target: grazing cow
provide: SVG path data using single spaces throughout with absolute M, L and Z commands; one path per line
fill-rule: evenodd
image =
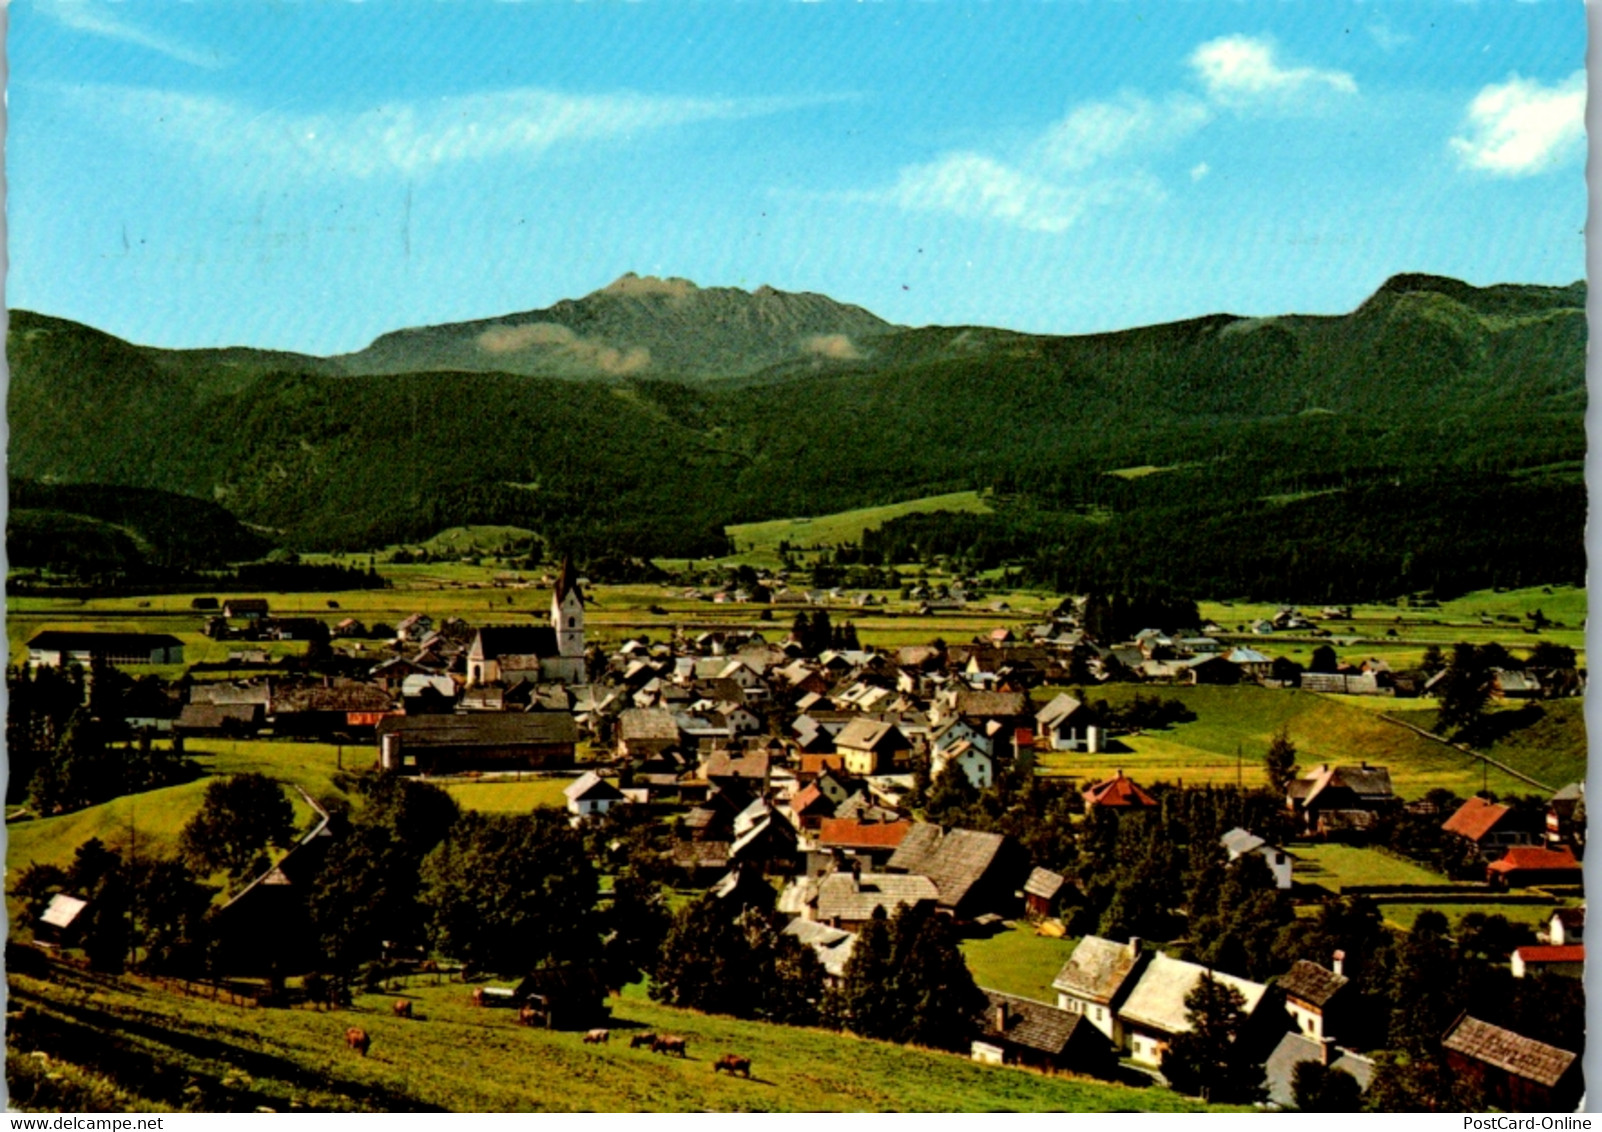
M 720 1071 L 725 1071 L 732 1075 L 736 1073 L 748 1079 L 750 1075 L 750 1059 L 729 1053 L 725 1053 L 713 1063 L 714 1074 Z
M 412 1001 L 401 999 L 395 1001 L 392 1006 L 394 1017 L 409 1019 L 413 1018 L 413 1006 Z
M 605 1029 L 592 1029 L 585 1034 L 583 1041 L 586 1044 L 600 1044 L 609 1042 L 609 1030 Z
M 365 1058 L 370 1048 L 371 1040 L 366 1031 L 360 1028 L 353 1027 L 348 1029 L 345 1034 L 345 1039 L 348 1047 Z
M 531 1027 L 536 1025 L 540 1017 L 540 1013 L 531 1005 L 525 1004 L 519 1009 L 518 1020 L 519 1024 Z
M 653 1032 L 647 1032 L 633 1034 L 630 1038 L 630 1048 L 634 1049 L 642 1047 L 653 1047 L 658 1035 Z
M 471 1002 L 474 1007 L 483 1007 L 485 1004 L 485 996 L 483 987 L 473 989 L 471 996 Z
M 668 1053 L 675 1053 L 682 1058 L 687 1056 L 687 1043 L 685 1037 L 665 1034 L 657 1037 L 651 1047 L 653 1052 Z

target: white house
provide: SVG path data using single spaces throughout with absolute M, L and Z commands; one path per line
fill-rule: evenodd
M 624 800 L 624 795 L 617 787 L 591 770 L 576 780 L 564 790 L 568 811 L 580 818 L 606 814 L 613 806 Z
M 1220 840 L 1231 862 L 1249 854 L 1254 854 L 1261 858 L 1268 867 L 1274 878 L 1277 889 L 1289 891 L 1292 886 L 1292 856 L 1286 851 L 1269 844 L 1262 838 L 1240 827 L 1236 827 L 1222 836 Z
M 948 765 L 955 763 L 976 790 L 983 790 L 994 782 L 994 761 L 987 752 L 972 741 L 964 740 L 953 745 L 932 751 L 930 769 L 932 778 L 938 778 Z
M 1068 750 L 1094 754 L 1101 752 L 1104 730 L 1095 714 L 1088 706 L 1066 693 L 1061 693 L 1041 709 L 1036 718 L 1038 731 L 1047 736 L 1050 750 Z

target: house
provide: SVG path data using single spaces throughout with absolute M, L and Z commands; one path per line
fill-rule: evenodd
M 168 634 L 121 633 L 67 630 L 44 630 L 27 641 L 30 667 L 63 667 L 76 664 L 86 668 L 96 661 L 117 666 L 180 665 L 184 663 L 182 641 Z
M 840 730 L 834 741 L 835 750 L 844 757 L 844 768 L 849 773 L 860 777 L 891 772 L 898 762 L 904 763 L 910 753 L 911 744 L 894 724 L 866 719 L 852 720 Z
M 1577 850 L 1583 850 L 1585 838 L 1585 823 L 1584 782 L 1568 784 L 1556 791 L 1548 802 L 1546 822 L 1546 838 L 1549 849 L 1565 845 Z
M 782 934 L 793 936 L 801 943 L 811 948 L 825 971 L 824 986 L 837 985 L 843 978 L 846 964 L 849 959 L 857 938 L 855 934 L 838 928 L 797 917 L 789 922 L 782 930 Z
M 1313 1041 L 1321 1043 L 1333 1036 L 1341 1004 L 1337 1003 L 1332 1016 L 1331 1003 L 1350 982 L 1344 974 L 1344 952 L 1336 950 L 1332 969 L 1308 960 L 1297 960 L 1288 972 L 1278 978 L 1275 984 L 1285 1001 L 1286 1008 L 1298 1032 Z
M 791 823 L 783 819 L 764 801 L 757 799 L 737 814 L 733 826 L 733 840 L 730 845 L 728 855 L 731 864 L 751 866 L 752 875 L 791 876 L 800 868 L 797 831 Z
M 408 642 L 418 642 L 433 632 L 434 622 L 430 616 L 422 612 L 418 612 L 409 615 L 401 620 L 396 627 L 396 633 L 400 640 Z
M 649 759 L 680 743 L 679 727 L 672 713 L 661 708 L 629 708 L 620 713 L 617 724 L 618 753 L 622 758 L 632 760 Z
M 1249 854 L 1258 856 L 1267 866 L 1274 878 L 1276 889 L 1287 891 L 1292 888 L 1292 856 L 1283 849 L 1270 845 L 1262 838 L 1240 827 L 1236 827 L 1225 834 L 1220 840 L 1230 862 Z
M 1185 999 L 1205 977 L 1209 977 L 1238 991 L 1243 999 L 1242 1012 L 1249 1017 L 1255 1012 L 1267 989 L 1264 985 L 1157 953 L 1151 957 L 1118 1013 L 1133 1062 L 1160 1070 L 1163 1055 L 1174 1037 L 1191 1029 Z
M 1441 1041 L 1449 1071 L 1481 1092 L 1485 1105 L 1509 1112 L 1574 1112 L 1585 1091 L 1579 1055 L 1474 1018 L 1466 1013 L 1460 1014 Z
M 270 610 L 268 600 L 259 598 L 233 598 L 224 602 L 222 609 L 222 616 L 228 620 L 242 620 L 254 622 L 264 620 L 269 616 Z
M 1555 910 L 1549 920 L 1545 936 L 1547 942 L 1558 947 L 1582 942 L 1585 919 L 1585 906 L 1573 908 L 1564 908 Z
M 1265 1063 L 1265 1084 L 1267 1088 L 1269 1105 L 1282 1109 L 1292 1109 L 1295 1104 L 1294 1082 L 1296 1066 L 1305 1062 L 1316 1062 L 1351 1075 L 1357 1082 L 1360 1092 L 1366 1093 L 1374 1077 L 1377 1065 L 1372 1059 L 1342 1048 L 1330 1040 L 1319 1041 L 1300 1033 L 1285 1033 Z
M 1066 693 L 1057 696 L 1036 714 L 1036 733 L 1046 737 L 1049 749 L 1074 751 L 1092 754 L 1099 753 L 1102 748 L 1104 729 L 1096 713 L 1085 704 Z
M 579 818 L 604 815 L 615 805 L 624 800 L 624 795 L 614 784 L 594 771 L 586 773 L 564 789 L 567 809 Z
M 788 801 L 793 822 L 803 831 L 816 831 L 824 819 L 833 817 L 837 803 L 831 800 L 814 781 L 793 794 Z
M 970 920 L 981 914 L 1000 911 L 1011 905 L 1030 871 L 1030 861 L 1021 847 L 1007 835 L 960 829 L 944 832 L 940 826 L 926 823 L 914 823 L 886 866 L 888 870 L 926 876 L 939 888 L 938 908 L 959 919 Z
M 1225 659 L 1238 668 L 1245 679 L 1260 680 L 1268 678 L 1273 664 L 1270 658 L 1258 651 L 1243 647 L 1236 647 L 1225 655 Z
M 1292 781 L 1287 788 L 1287 807 L 1301 818 L 1309 831 L 1326 832 L 1347 828 L 1363 829 L 1371 826 L 1376 814 L 1397 804 L 1388 769 L 1384 767 L 1372 767 L 1364 762 L 1357 766 L 1322 764 L 1309 774 Z
M 771 756 L 764 751 L 737 757 L 726 751 L 716 751 L 706 759 L 701 768 L 701 774 L 710 783 L 720 788 L 732 786 L 744 786 L 759 794 L 767 790 L 771 774 Z
M 1058 995 L 1058 1008 L 1082 1015 L 1119 1050 L 1125 1046 L 1125 1035 L 1117 1013 L 1150 958 L 1141 951 L 1138 937 L 1122 943 L 1096 936 L 1086 936 L 1078 943 L 1052 984 Z
M 1533 673 L 1517 669 L 1503 669 L 1497 668 L 1491 670 L 1492 680 L 1492 695 L 1498 698 L 1519 699 L 1530 699 L 1539 697 L 1542 692 L 1541 680 Z
M 1114 777 L 1088 786 L 1082 792 L 1087 809 L 1091 806 L 1100 806 L 1121 810 L 1157 807 L 1155 799 L 1119 769 Z
M 337 738 L 343 735 L 368 734 L 370 728 L 395 708 L 390 692 L 379 686 L 361 681 L 340 679 L 275 687 L 267 714 L 275 736 Z
M 1583 883 L 1583 871 L 1580 863 L 1566 846 L 1556 850 L 1524 846 L 1515 846 L 1508 849 L 1503 857 L 1487 866 L 1487 878 L 1494 886 L 1509 888 L 1556 884 L 1563 885 L 1578 885 Z
M 264 720 L 264 705 L 260 703 L 241 704 L 201 703 L 192 702 L 184 705 L 172 728 L 175 734 L 191 737 L 239 737 L 252 736 L 262 727 Z
M 1031 919 L 1041 919 L 1055 915 L 1067 880 L 1060 874 L 1037 866 L 1032 870 L 1023 887 L 1026 913 Z
M 1111 1043 L 1082 1016 L 1042 1002 L 981 987 L 987 1001 L 971 1051 L 972 1060 L 990 1064 L 1024 1065 L 1048 1071 L 1066 1070 L 1104 1076 L 1112 1075 L 1116 1060 Z
M 994 780 L 994 761 L 986 751 L 967 739 L 956 744 L 931 751 L 930 766 L 931 779 L 937 779 L 953 764 L 976 790 L 985 790 Z
M 89 905 L 88 901 L 59 891 L 51 897 L 44 911 L 35 923 L 33 933 L 35 942 L 48 947 L 57 948 L 71 945 L 76 938 L 76 926 L 79 917 Z
M 475 769 L 512 770 L 572 767 L 579 733 L 572 717 L 565 713 L 541 712 L 537 713 L 487 713 L 383 717 L 377 727 L 381 766 L 388 770 L 428 774 L 451 773 Z
M 1487 860 L 1496 860 L 1511 846 L 1537 846 L 1542 843 L 1544 831 L 1544 814 L 1533 813 L 1494 803 L 1476 795 L 1463 803 L 1442 825 L 1442 830 L 1473 843 Z
M 939 898 L 936 886 L 928 877 L 886 873 L 858 873 L 848 870 L 817 877 L 803 877 L 793 881 L 780 896 L 779 911 L 796 910 L 802 918 L 847 931 L 857 931 L 874 918 L 875 909 L 882 909 L 888 918 L 901 907 L 934 902 Z
M 1584 979 L 1585 948 L 1583 944 L 1527 946 L 1516 949 L 1511 958 L 1512 977 L 1519 978 L 1538 975 L 1554 975 L 1578 979 Z
M 817 850 L 840 860 L 858 860 L 868 869 L 879 869 L 885 866 L 913 827 L 909 821 L 863 821 L 853 818 L 826 817 L 819 822 L 814 839 Z
M 1184 661 L 1179 677 L 1183 681 L 1195 685 L 1211 685 L 1230 686 L 1240 683 L 1243 675 L 1241 667 L 1219 654 L 1210 654 L 1191 658 Z

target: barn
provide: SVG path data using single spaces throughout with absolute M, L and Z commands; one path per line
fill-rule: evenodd
M 377 725 L 381 765 L 388 770 L 429 774 L 452 773 L 469 770 L 563 769 L 573 766 L 579 731 L 571 715 L 564 712 L 538 712 L 534 713 L 487 713 L 386 717 Z
M 30 667 L 61 667 L 76 663 L 87 668 L 94 660 L 116 665 L 178 665 L 184 663 L 182 642 L 169 634 L 152 634 L 82 631 L 46 630 L 35 635 L 27 644 Z

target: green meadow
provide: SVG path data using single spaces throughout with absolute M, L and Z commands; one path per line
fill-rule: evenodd
M 1201 1111 L 1207 1107 L 1162 1088 L 1138 1088 L 978 1064 L 962 1056 L 871 1041 L 835 1033 L 712 1016 L 656 1005 L 634 988 L 612 1000 L 612 1041 L 588 1046 L 579 1034 L 521 1027 L 512 1012 L 472 1007 L 466 985 L 423 979 L 389 995 L 360 995 L 350 1010 L 262 1009 L 185 995 L 145 979 L 97 977 L 56 967 L 51 981 L 12 973 L 10 1010 L 28 1010 L 26 1021 L 11 1028 L 16 1050 L 43 1052 L 52 1067 L 98 1083 L 107 1095 L 138 1098 L 138 1107 L 195 1105 L 205 1111 L 724 1111 Z M 681 1059 L 628 1048 L 627 1035 L 643 1030 L 668 1031 L 688 1038 L 688 1056 Z M 711 1063 L 725 1051 L 751 1059 L 750 1079 L 714 1073 Z M 372 1048 L 365 1059 L 345 1047 L 343 1032 L 353 1024 L 368 1031 Z M 389 1006 L 398 996 L 413 1001 L 414 1020 L 395 1019 Z

